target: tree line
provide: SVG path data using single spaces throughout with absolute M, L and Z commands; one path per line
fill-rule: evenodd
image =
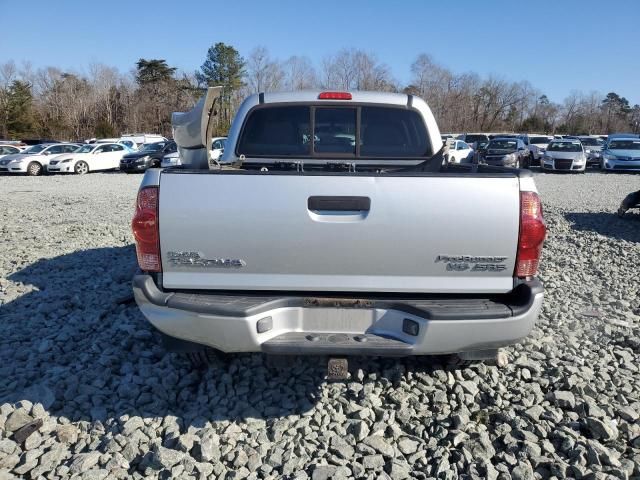
M 317 65 L 305 56 L 292 56 L 284 60 L 273 58 L 265 47 L 255 47 L 245 59 L 233 46 L 219 42 L 210 47 L 200 68 L 192 73 L 179 72 L 163 59 L 140 59 L 130 72 L 121 72 L 116 68 L 100 64 L 91 65 L 86 73 L 69 72 L 53 67 L 34 69 L 28 62 L 18 66 L 13 60 L 0 65 L 0 138 L 23 138 L 28 137 L 76 140 L 93 137 L 114 137 L 126 132 L 144 132 L 171 135 L 170 112 L 190 109 L 207 86 L 223 85 L 218 133 L 225 133 L 242 99 L 251 93 L 308 89 L 367 90 L 403 92 L 420 96 L 428 102 L 443 132 L 500 131 L 589 134 L 640 130 L 640 105 L 633 105 L 624 97 L 614 92 L 606 93 L 573 91 L 560 103 L 555 103 L 527 81 L 513 82 L 494 76 L 482 77 L 475 73 L 455 73 L 426 54 L 419 54 L 411 66 L 409 84 L 403 84 L 394 77 L 391 69 L 373 54 L 359 49 L 344 49 L 326 57 Z

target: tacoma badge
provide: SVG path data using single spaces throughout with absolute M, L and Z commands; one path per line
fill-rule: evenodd
M 207 268 L 240 268 L 246 266 L 246 261 L 239 259 L 217 258 L 208 259 L 204 258 L 199 252 L 176 252 L 170 251 L 168 254 L 168 261 L 174 266 L 185 266 Z

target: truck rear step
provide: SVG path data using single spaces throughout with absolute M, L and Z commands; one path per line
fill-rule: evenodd
M 413 349 L 412 345 L 395 339 L 387 338 L 372 334 L 322 333 L 296 332 L 289 332 L 270 339 L 262 344 L 262 349 L 264 353 L 284 355 L 322 355 L 326 354 L 337 355 L 366 355 L 401 356 L 410 355 Z

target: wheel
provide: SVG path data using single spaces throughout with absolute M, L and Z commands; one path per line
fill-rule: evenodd
M 528 158 L 527 157 L 526 168 L 529 169 L 530 169 L 533 164 L 534 164 L 535 160 L 535 159 L 533 155 L 534 154 L 530 154 Z
M 449 163 L 456 163 L 456 161 L 455 157 L 450 157 L 449 159 Z
M 74 169 L 75 173 L 81 175 L 85 174 L 89 172 L 89 168 L 87 163 L 83 161 L 78 161 L 74 167 Z
M 27 170 L 27 175 L 32 176 L 38 176 L 42 174 L 43 169 L 42 165 L 37 162 L 32 162 L 28 165 Z

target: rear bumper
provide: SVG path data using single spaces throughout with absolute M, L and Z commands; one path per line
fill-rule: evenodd
M 139 274 L 132 279 L 135 299 L 144 316 L 158 329 L 169 336 L 213 347 L 224 352 L 261 352 L 287 354 L 312 354 L 396 356 L 456 353 L 492 349 L 516 343 L 529 334 L 539 314 L 543 300 L 543 286 L 537 279 L 523 284 L 509 294 L 485 298 L 452 296 L 390 297 L 360 295 L 356 298 L 317 297 L 312 294 L 295 296 L 236 293 L 170 293 L 161 291 L 150 275 Z

